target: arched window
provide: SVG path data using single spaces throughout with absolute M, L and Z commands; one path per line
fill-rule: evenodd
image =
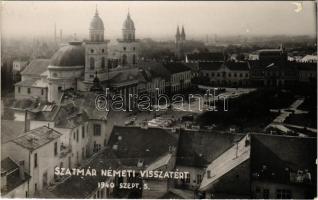
M 122 64 L 125 65 L 127 64 L 127 55 L 125 53 L 122 57 Z
M 95 67 L 95 60 L 92 56 L 90 59 L 90 69 L 92 69 L 92 71 Z
M 133 64 L 136 64 L 136 56 L 137 55 L 133 54 L 133 59 L 132 57 L 133 61 Z
M 105 68 L 105 58 L 103 56 L 102 59 L 101 64 L 102 68 Z

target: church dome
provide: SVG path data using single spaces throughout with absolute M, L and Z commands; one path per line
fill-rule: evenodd
M 102 20 L 99 16 L 97 10 L 96 11 L 95 16 L 93 18 L 90 24 L 90 30 L 104 30 L 104 25 Z
M 65 67 L 78 66 L 84 66 L 85 64 L 85 49 L 82 45 L 81 42 L 70 42 L 69 44 L 60 48 L 52 57 L 50 61 L 50 65 L 53 66 L 61 66 Z
M 123 29 L 131 30 L 135 30 L 135 28 L 133 20 L 131 18 L 129 12 L 127 16 L 127 17 L 123 24 Z

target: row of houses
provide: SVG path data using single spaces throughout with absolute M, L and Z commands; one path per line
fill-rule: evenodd
M 13 123 L 8 123 L 11 121 L 2 121 L 2 135 L 5 140 L 2 144 L 2 158 L 5 158 L 7 163 L 13 163 L 27 175 L 22 177 L 20 173 L 11 174 L 13 173 L 2 174 L 2 180 L 7 180 L 1 189 L 2 196 L 10 198 L 19 197 L 34 197 L 39 196 L 42 191 L 53 186 L 60 181 L 61 177 L 54 176 L 54 167 L 66 167 L 70 168 L 79 166 L 88 159 L 95 153 L 101 150 L 108 143 L 108 137 L 106 133 L 109 133 L 108 129 L 113 127 L 107 124 L 107 111 L 99 111 L 95 109 L 95 92 L 78 94 L 73 91 L 69 91 L 65 95 L 60 104 L 44 104 L 40 103 L 35 107 L 26 111 L 24 122 L 13 121 Z M 18 126 L 19 128 L 15 129 L 11 126 Z M 1 166 L 7 169 L 11 167 Z M 17 186 L 18 183 L 22 185 Z M 1 162 L 1 165 L 5 163 Z
M 195 70 L 201 81 L 214 86 L 233 87 L 242 87 L 246 86 L 255 87 L 266 87 L 287 86 L 315 84 L 314 83 L 317 77 L 317 62 L 305 62 L 289 61 L 287 58 L 287 52 L 282 48 L 278 49 L 266 49 L 258 51 L 258 59 L 241 61 L 231 59 L 226 54 L 213 52 L 214 53 L 196 53 L 187 55 L 184 62 L 188 65 L 196 65 Z
M 316 140 L 312 138 L 301 138 L 256 134 L 241 135 L 227 133 L 188 131 L 180 129 L 166 129 L 114 126 L 106 148 L 102 151 L 88 164 L 84 168 L 106 169 L 119 170 L 135 170 L 138 174 L 138 170 L 157 170 L 165 172 L 171 171 L 178 172 L 188 172 L 189 177 L 176 179 L 170 178 L 162 179 L 145 177 L 141 178 L 123 177 L 116 176 L 112 177 L 89 177 L 72 176 L 54 188 L 51 192 L 52 197 L 59 198 L 176 198 L 260 198 L 313 198 L 316 193 L 315 185 L 316 181 L 315 154 Z M 120 183 L 138 183 L 142 185 L 136 189 L 125 189 L 119 187 Z M 97 188 L 98 182 L 104 182 L 115 186 L 110 188 Z
M 192 76 L 191 69 L 184 64 L 171 62 L 163 62 L 146 61 L 138 63 L 138 67 L 130 68 L 126 68 L 121 66 L 111 69 L 108 73 L 108 81 L 103 82 L 98 80 L 101 89 L 109 88 L 111 92 L 116 93 L 126 94 L 141 94 L 146 93 L 153 94 L 157 94 L 156 88 L 158 88 L 160 93 L 168 94 L 183 91 L 190 87 Z M 15 84 L 15 100 L 28 99 L 39 100 L 43 102 L 48 102 L 50 94 L 49 87 L 52 83 L 48 83 L 47 79 L 48 73 L 47 69 L 50 63 L 50 59 L 37 59 L 30 62 L 21 73 L 22 80 Z M 82 91 L 81 85 L 79 84 L 67 89 L 73 89 L 78 91 Z M 63 92 L 66 88 L 60 87 L 59 91 Z M 100 78 L 96 75 L 96 79 Z

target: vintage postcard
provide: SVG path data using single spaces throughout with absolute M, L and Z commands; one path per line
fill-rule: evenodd
M 80 1 L 1 1 L 1 198 L 110 199 L 128 198 L 139 199 L 311 199 L 317 197 L 317 7 L 316 1 Z

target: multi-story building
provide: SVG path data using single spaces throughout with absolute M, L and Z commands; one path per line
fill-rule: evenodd
M 28 183 L 28 195 L 32 197 L 37 195 L 39 191 L 50 185 L 54 183 L 54 167 L 59 165 L 59 160 L 60 148 L 61 143 L 60 138 L 62 134 L 53 129 L 46 126 L 42 126 L 27 132 L 21 136 L 16 138 L 9 142 L 10 144 L 6 150 L 6 154 L 14 161 L 20 165 L 31 177 Z
M 241 62 L 229 61 L 227 62 L 209 62 L 199 63 L 200 71 L 200 77 L 205 78 L 209 81 L 211 85 L 216 86 L 244 87 L 249 85 L 250 67 L 248 63 L 246 62 Z

